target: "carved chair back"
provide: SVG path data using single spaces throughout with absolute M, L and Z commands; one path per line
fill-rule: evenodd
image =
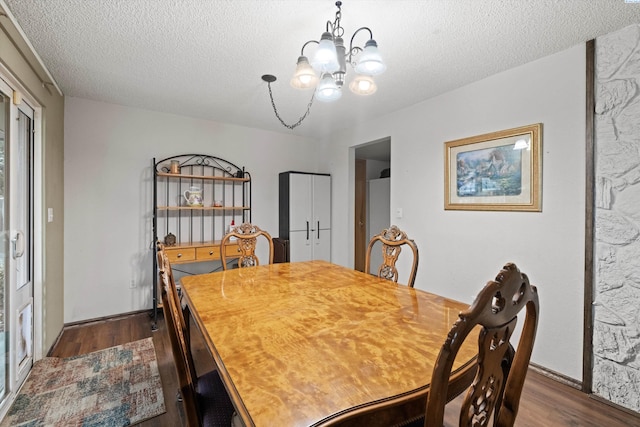
M 367 249 L 365 261 L 365 272 L 369 273 L 371 265 L 371 254 L 377 242 L 381 242 L 381 246 L 383 261 L 377 271 L 377 276 L 389 280 L 398 281 L 398 271 L 396 267 L 396 263 L 404 245 L 411 249 L 413 256 L 412 268 L 407 285 L 413 288 L 414 284 L 419 260 L 417 246 L 414 241 L 408 238 L 405 232 L 401 231 L 397 226 L 393 225 L 391 227 L 374 236 L 370 241 Z
M 479 347 L 477 362 L 478 368 L 475 379 L 469 388 L 462 405 L 459 426 L 485 427 L 493 420 L 493 426 L 513 426 L 518 410 L 519 402 L 533 347 L 538 322 L 539 304 L 536 286 L 530 285 L 527 275 L 521 272 L 515 264 L 509 263 L 499 272 L 494 281 L 489 281 L 466 311 L 460 313 L 439 353 L 433 372 L 426 408 L 425 426 L 442 426 L 449 380 L 453 363 L 460 346 L 467 337 L 475 339 L 475 334 L 469 335 L 476 326 L 481 325 L 478 339 Z M 518 313 L 526 308 L 525 320 L 516 352 L 510 342 L 510 338 L 516 325 Z
M 159 272 L 159 283 L 161 283 L 162 305 L 163 313 L 171 345 L 178 377 L 180 397 L 184 405 L 186 421 L 189 426 L 201 426 L 201 418 L 199 414 L 196 389 L 197 385 L 197 377 L 190 347 L 189 336 L 176 285 L 172 274 L 169 260 L 162 246 L 160 244 L 157 253 Z
M 259 265 L 259 260 L 256 255 L 257 237 L 263 237 L 267 241 L 269 248 L 269 255 L 268 264 L 273 263 L 274 251 L 274 245 L 271 235 L 257 226 L 250 223 L 244 223 L 235 227 L 228 233 L 224 237 L 221 242 L 220 252 L 222 266 L 225 271 L 228 267 L 228 259 L 238 259 L 238 267 L 247 267 Z M 233 239 L 237 239 L 238 249 L 239 253 L 231 254 L 227 254 L 228 245 Z
M 162 286 L 162 303 L 165 322 L 170 340 L 179 382 L 179 396 L 184 406 L 185 425 L 191 427 L 229 427 L 231 423 L 234 407 L 222 381 L 217 371 L 213 370 L 198 376 L 191 350 L 189 327 L 187 323 L 176 284 L 172 274 L 169 259 L 164 250 L 163 245 L 159 244 L 157 254 L 160 279 Z

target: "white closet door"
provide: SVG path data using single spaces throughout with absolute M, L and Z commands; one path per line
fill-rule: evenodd
M 290 185 L 290 207 L 289 205 L 290 214 L 289 231 L 306 231 L 311 228 L 311 224 L 313 220 L 311 215 L 312 203 L 312 198 L 311 175 L 305 174 L 295 174 L 293 173 L 289 175 Z
M 308 236 L 306 229 L 305 231 L 290 231 L 289 238 L 290 262 L 308 261 L 313 259 L 313 246 L 310 231 Z
M 331 229 L 331 176 L 315 175 L 313 178 L 313 224 L 312 229 L 318 229 L 318 223 L 321 230 Z

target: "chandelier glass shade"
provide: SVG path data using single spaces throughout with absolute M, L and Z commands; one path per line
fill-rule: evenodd
M 297 89 L 305 89 L 315 87 L 318 82 L 318 78 L 314 70 L 309 63 L 307 58 L 303 56 L 299 56 L 295 72 L 290 82 L 291 86 Z
M 352 81 L 349 86 L 350 90 L 355 93 L 359 95 L 371 95 L 377 91 L 377 86 L 375 82 L 371 76 L 363 75 L 357 75 Z
M 338 62 L 338 57 L 336 47 L 332 34 L 328 32 L 324 32 L 322 35 L 315 54 L 313 57 L 311 64 L 314 70 L 318 72 L 325 72 L 332 73 L 338 71 L 340 66 Z
M 383 61 L 378 51 L 377 44 L 374 39 L 371 39 L 365 43 L 365 47 L 359 56 L 358 61 L 355 67 L 355 71 L 360 74 L 373 76 L 381 74 L 386 70 L 386 66 Z
M 342 92 L 336 83 L 336 82 L 330 73 L 325 72 L 322 77 L 316 89 L 315 96 L 318 100 L 325 102 L 329 102 L 337 100 L 342 96 Z
M 295 124 L 290 125 L 284 122 L 278 113 L 273 97 L 271 85 L 277 78 L 272 75 L 265 75 L 261 78 L 268 83 L 271 102 L 276 116 L 285 127 L 292 129 L 300 125 L 308 115 L 314 99 L 324 102 L 337 101 L 342 95 L 342 91 L 347 73 L 347 63 L 355 72 L 355 76 L 349 85 L 350 90 L 357 95 L 370 95 L 376 92 L 377 86 L 373 78 L 386 70 L 386 66 L 379 52 L 371 30 L 367 27 L 362 27 L 355 31 L 351 37 L 348 50 L 345 46 L 343 38 L 344 30 L 341 25 L 341 0 L 334 3 L 338 9 L 334 21 L 327 21 L 326 28 L 319 41 L 313 40 L 308 41 L 303 45 L 299 56 L 294 74 L 290 81 L 291 86 L 297 89 L 305 89 L 316 88 L 305 113 Z M 355 37 L 362 32 L 368 33 L 369 37 L 363 48 L 353 44 Z M 311 44 L 317 45 L 311 60 L 305 54 L 305 48 Z

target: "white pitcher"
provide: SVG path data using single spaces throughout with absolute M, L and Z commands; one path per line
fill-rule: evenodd
M 203 202 L 201 188 L 193 186 L 188 189 L 184 191 L 183 196 L 185 199 L 188 206 L 198 207 L 199 206 L 203 206 Z

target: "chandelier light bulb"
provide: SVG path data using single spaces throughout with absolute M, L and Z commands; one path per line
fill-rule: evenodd
M 324 73 L 319 84 L 318 85 L 315 93 L 315 97 L 320 101 L 325 102 L 331 102 L 337 100 L 341 97 L 342 93 L 340 89 L 336 84 L 332 76 L 328 73 Z
M 291 86 L 297 89 L 305 89 L 314 87 L 318 83 L 318 78 L 312 67 L 310 65 L 307 58 L 304 56 L 300 56 L 298 59 L 295 73 L 290 82 Z
M 338 71 L 339 65 L 335 43 L 334 45 L 332 33 L 324 32 L 321 37 L 318 47 L 312 61 L 311 65 L 317 72 L 322 73 L 326 72 L 331 73 Z
M 357 75 L 355 79 L 350 83 L 349 87 L 352 92 L 359 95 L 371 95 L 377 91 L 377 86 L 371 76 L 363 75 Z
M 376 40 L 370 39 L 366 44 L 359 56 L 355 69 L 356 73 L 374 76 L 382 73 L 387 69 L 378 50 Z

